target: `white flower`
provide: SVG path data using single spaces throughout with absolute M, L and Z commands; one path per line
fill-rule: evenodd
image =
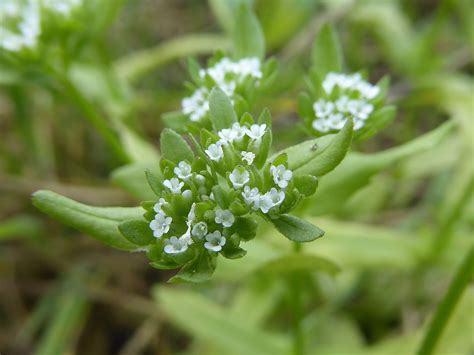
M 259 142 L 265 133 L 266 129 L 266 124 L 258 125 L 259 124 L 255 124 L 248 128 L 247 128 L 245 132 L 247 136 L 249 136 L 251 139 L 256 141 Z
M 21 2 L 13 0 L 2 0 L 0 3 L 0 47 L 8 51 L 17 52 L 25 48 L 34 48 L 37 44 L 41 32 L 40 23 L 41 22 L 39 5 L 34 1 L 30 0 L 25 2 Z
M 211 251 L 217 252 L 221 251 L 226 242 L 226 238 L 224 236 L 223 237 L 219 231 L 215 231 L 215 232 L 208 234 L 205 239 L 206 239 L 206 243 L 204 245 L 205 248 Z
M 278 191 L 277 189 L 273 188 L 271 190 L 265 194 L 268 198 L 269 197 L 273 204 L 273 207 L 275 207 L 281 204 L 285 198 L 286 197 L 284 192 L 282 191 Z
M 181 179 L 185 181 L 186 181 L 191 177 L 192 173 L 192 169 L 190 164 L 185 161 L 180 161 L 182 162 L 179 162 L 177 167 L 174 168 L 174 173 Z
M 235 122 L 232 126 L 232 130 L 235 134 L 236 135 L 235 140 L 237 141 L 241 141 L 245 134 L 246 130 L 246 128 L 241 126 L 239 123 Z
M 173 178 L 169 180 L 168 179 L 163 181 L 163 185 L 169 189 L 173 194 L 177 194 L 181 193 L 181 190 L 184 185 L 184 183 L 179 181 L 179 179 L 177 178 Z
M 285 193 L 274 188 L 273 188 L 265 194 L 260 196 L 259 200 L 258 205 L 260 209 L 263 213 L 268 213 L 269 210 L 281 204 L 285 198 Z
M 258 204 L 261 196 L 257 187 L 253 188 L 248 187 L 250 186 L 245 186 L 243 191 L 242 194 L 243 197 L 245 202 L 249 205 L 250 205 L 254 204 L 254 208 L 257 209 L 259 208 Z
M 202 221 L 198 223 L 192 228 L 192 235 L 197 238 L 200 239 L 205 238 L 203 237 L 207 234 L 208 230 L 207 224 L 204 222 Z
M 224 144 L 231 143 L 235 140 L 237 136 L 237 132 L 230 128 L 231 129 L 222 129 L 222 130 L 218 132 L 218 134 Z
M 189 97 L 184 98 L 181 103 L 183 113 L 190 116 L 191 121 L 196 122 L 200 121 L 207 114 L 209 110 L 209 104 L 208 97 L 209 93 L 206 88 L 199 88 Z
M 178 238 L 174 236 L 165 241 L 164 252 L 168 254 L 177 254 L 185 252 L 188 248 L 188 241 L 185 239 Z
M 218 207 L 215 211 L 215 221 L 217 224 L 221 224 L 225 227 L 230 227 L 234 224 L 235 219 L 234 215 L 228 210 L 223 210 L 219 208 Z
M 252 152 L 243 151 L 241 152 L 242 160 L 246 161 L 247 164 L 250 165 L 252 164 L 255 157 L 255 154 Z
M 314 103 L 313 108 L 315 112 L 316 117 L 320 118 L 324 118 L 331 114 L 334 110 L 335 106 L 333 102 L 324 100 L 325 99 L 321 99 Z
M 160 213 L 162 213 L 162 211 L 161 207 L 166 204 L 167 204 L 167 201 L 165 199 L 161 198 L 160 198 L 158 202 L 155 204 L 153 208 L 155 212 Z
M 244 186 L 245 184 L 249 182 L 250 178 L 249 172 L 246 170 L 242 168 L 235 168 L 229 176 L 229 180 L 230 180 L 234 188 L 240 188 Z
M 273 166 L 273 164 L 270 168 L 270 172 L 272 173 L 274 182 L 281 188 L 285 188 L 287 187 L 290 180 L 292 179 L 293 175 L 292 171 L 288 169 L 283 165 Z
M 258 202 L 258 206 L 263 213 L 268 213 L 268 212 L 274 205 L 273 201 L 272 200 L 268 194 L 264 194 L 266 195 L 260 195 Z
M 159 239 L 165 234 L 169 231 L 171 223 L 172 223 L 172 218 L 167 216 L 161 211 L 155 215 L 155 219 L 151 221 L 149 225 L 151 229 L 153 232 L 154 237 L 158 238 Z
M 81 3 L 81 0 L 43 0 L 42 4 L 47 8 L 50 10 L 65 16 L 68 16 L 73 10 L 75 8 Z
M 215 161 L 219 161 L 224 157 L 224 153 L 220 142 L 215 143 L 217 144 L 211 144 L 205 152 L 209 157 L 211 160 Z

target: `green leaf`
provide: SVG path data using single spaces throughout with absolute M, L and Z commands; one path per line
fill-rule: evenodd
M 162 195 L 163 187 L 161 179 L 156 175 L 150 171 L 148 169 L 145 173 L 148 184 L 151 189 L 157 196 L 161 196 Z
M 143 220 L 131 220 L 120 223 L 118 227 L 123 236 L 132 243 L 141 246 L 145 246 L 153 243 L 156 239 L 153 235 L 152 231 L 149 226 L 148 223 Z
M 233 123 L 237 122 L 237 116 L 230 100 L 224 92 L 220 88 L 216 87 L 212 89 L 209 98 L 209 102 L 210 116 L 213 126 L 216 131 L 226 128 L 230 128 Z
M 396 106 L 385 106 L 373 113 L 367 121 L 365 127 L 359 132 L 354 132 L 354 139 L 362 140 L 363 139 L 367 139 L 371 137 L 383 129 L 391 123 L 395 117 L 396 113 Z
M 207 281 L 211 278 L 213 274 L 216 267 L 216 263 L 217 255 L 211 255 L 207 250 L 203 250 L 199 252 L 195 258 L 184 265 L 176 275 L 169 280 L 169 282 L 177 283 L 184 282 L 188 282 L 199 283 Z
M 263 264 L 257 271 L 267 273 L 275 273 L 279 274 L 284 273 L 289 273 L 299 271 L 307 271 L 311 272 L 316 271 L 321 271 L 333 275 L 337 274 L 340 270 L 339 266 L 326 258 L 311 254 L 297 253 L 292 254 L 288 254 L 271 260 Z
M 154 193 L 147 182 L 146 175 L 146 170 L 152 171 L 157 174 L 159 174 L 159 166 L 158 161 L 149 161 L 147 162 L 140 162 L 134 163 L 120 167 L 113 171 L 110 178 L 112 182 L 140 200 L 147 200 L 154 199 Z
M 188 144 L 179 134 L 172 130 L 167 128 L 162 131 L 160 138 L 160 147 L 163 158 L 171 161 L 175 163 L 186 160 L 190 162 L 194 159 L 194 154 L 192 150 Z
M 229 317 L 228 310 L 220 306 L 217 302 L 208 300 L 195 292 L 180 289 L 159 287 L 153 290 L 153 295 L 160 307 L 167 315 L 170 320 L 180 328 L 188 333 L 196 340 L 207 343 L 215 348 L 221 353 L 240 355 L 244 354 L 261 355 L 277 355 L 288 354 L 289 345 L 284 337 L 273 335 L 243 321 L 239 321 L 232 317 Z
M 313 68 L 320 78 L 324 78 L 327 73 L 331 71 L 338 72 L 342 72 L 342 54 L 339 42 L 335 31 L 333 27 L 327 24 L 322 27 L 315 40 L 312 52 L 312 60 Z
M 453 122 L 447 122 L 434 130 L 423 135 L 403 145 L 374 154 L 351 153 L 336 169 L 323 179 L 314 198 L 305 201 L 305 205 L 311 205 L 311 214 L 315 215 L 333 213 L 338 211 L 345 202 L 357 191 L 368 184 L 373 176 L 380 172 L 393 166 L 399 162 L 411 156 L 425 152 L 437 147 L 454 127 Z
M 311 175 L 299 175 L 294 177 L 294 184 L 300 193 L 308 197 L 314 194 L 315 193 L 318 186 L 318 179 L 315 177 Z
M 263 60 L 265 53 L 265 38 L 259 22 L 255 15 L 248 4 L 242 4 L 238 9 L 235 19 L 235 23 L 233 27 L 232 36 L 235 53 L 236 58 L 257 57 Z
M 283 153 L 288 154 L 288 167 L 293 171 L 295 175 L 304 175 L 308 174 L 318 177 L 326 174 L 335 168 L 344 158 L 350 146 L 352 137 L 353 127 L 352 121 L 348 120 L 343 129 L 335 135 L 330 135 L 304 142 L 286 149 L 276 154 L 267 161 L 267 163 L 273 161 L 275 157 Z
M 171 112 L 164 113 L 161 115 L 161 119 L 165 126 L 178 132 L 182 132 L 182 133 L 186 132 L 186 127 L 190 122 L 190 120 L 188 116 L 184 114 L 180 111 L 173 111 Z
M 139 219 L 145 211 L 141 208 L 103 207 L 95 207 L 86 205 L 75 201 L 50 191 L 41 190 L 34 193 L 32 199 L 33 205 L 43 212 L 63 223 L 80 231 L 87 234 L 104 243 L 115 248 L 130 251 L 139 249 L 137 245 L 131 243 L 122 236 L 118 229 L 119 223 L 129 219 Z
M 321 237 L 324 235 L 324 231 L 320 229 L 312 224 L 304 220 L 297 217 L 291 215 L 283 214 L 278 219 L 272 220 L 272 222 L 278 231 L 286 237 L 291 240 L 297 242 L 309 242 Z

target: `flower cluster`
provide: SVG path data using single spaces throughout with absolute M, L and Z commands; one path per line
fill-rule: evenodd
M 174 161 L 163 158 L 160 163 L 162 178 L 157 178 L 150 184 L 160 197 L 158 201 L 143 206 L 147 209 L 145 217 L 155 241 L 150 245 L 148 253 L 153 265 L 160 268 L 180 267 L 203 255 L 214 260 L 219 253 L 228 258 L 242 257 L 246 253 L 240 246 L 241 241 L 248 241 L 255 236 L 257 224 L 256 216 L 273 221 L 293 209 L 303 196 L 292 172 L 288 167 L 285 154 L 269 161 L 267 157 L 271 140 L 270 118 L 267 114 L 256 123 L 247 113 L 229 127 L 213 132 L 202 129 L 199 141 L 194 139 L 196 154 L 189 148 L 190 155 L 188 159 Z
M 362 79 L 361 75 L 357 73 L 349 75 L 330 72 L 325 78 L 322 84 L 325 97 L 318 100 L 313 104 L 313 108 L 316 119 L 312 120 L 312 126 L 316 131 L 323 132 L 327 132 L 333 130 L 340 130 L 344 125 L 348 118 L 352 118 L 354 122 L 354 129 L 357 130 L 363 127 L 367 120 L 374 110 L 374 104 L 371 102 L 380 94 L 380 88 Z
M 245 84 L 247 80 L 252 80 L 257 87 L 263 75 L 260 60 L 255 57 L 241 59 L 237 61 L 233 61 L 226 56 L 212 66 L 206 69 L 200 69 L 198 73 L 199 78 L 203 84 L 195 90 L 192 95 L 183 99 L 181 103 L 183 113 L 188 116 L 191 121 L 198 122 L 204 119 L 209 111 L 209 106 L 208 97 L 213 86 L 217 86 L 227 94 L 232 100 L 241 87 Z
M 34 48 L 37 44 L 38 39 L 41 32 L 40 25 L 40 9 L 36 1 L 31 0 L 27 1 L 15 0 L 5 0 L 0 2 L 0 48 L 8 51 L 15 52 L 28 48 Z
M 57 14 L 61 16 L 69 16 L 73 10 L 81 4 L 82 0 L 2 0 L 0 3 L 0 48 L 10 52 L 18 52 L 24 49 L 32 49 L 38 46 L 38 42 L 42 32 L 42 21 L 46 15 L 50 13 Z

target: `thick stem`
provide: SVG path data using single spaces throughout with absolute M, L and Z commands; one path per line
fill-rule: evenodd
M 452 313 L 464 290 L 467 286 L 472 276 L 472 270 L 474 262 L 474 246 L 471 246 L 469 251 L 457 271 L 452 281 L 446 294 L 440 303 L 436 311 L 426 334 L 417 353 L 419 355 L 428 355 L 432 354 L 445 328 Z

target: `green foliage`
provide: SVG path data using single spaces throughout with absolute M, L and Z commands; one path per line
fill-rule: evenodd
M 234 109 L 232 104 L 226 94 L 219 88 L 215 87 L 211 92 L 209 99 L 210 114 L 211 120 L 214 130 L 218 131 L 219 130 L 231 127 L 233 123 L 237 122 L 237 117 Z
M 326 74 L 332 71 L 335 72 L 341 72 L 343 68 L 343 60 L 341 47 L 334 29 L 331 25 L 325 24 L 320 30 L 314 42 L 312 53 L 312 68 L 322 80 Z
M 262 29 L 255 15 L 250 9 L 248 4 L 243 3 L 238 7 L 235 19 L 235 23 L 232 29 L 232 39 L 233 37 L 235 55 L 237 58 L 254 57 L 262 59 L 265 53 L 265 41 Z
M 283 215 L 276 219 L 271 221 L 275 226 L 279 232 L 289 239 L 296 242 L 309 242 L 321 237 L 324 235 L 324 231 L 313 225 L 297 217 L 289 215 Z
M 122 221 L 134 218 L 138 218 L 143 214 L 143 210 L 139 208 L 105 207 L 93 207 L 72 200 L 50 191 L 41 190 L 34 193 L 32 199 L 33 204 L 40 210 L 45 213 L 63 223 L 91 236 L 105 244 L 118 249 L 132 251 L 140 248 L 136 245 L 131 243 L 122 236 L 119 231 L 118 226 Z
M 177 133 L 170 129 L 164 129 L 160 137 L 160 145 L 161 151 L 163 158 L 171 161 L 175 163 L 182 161 L 192 161 L 194 157 L 194 153 L 193 152 L 185 140 Z
M 278 154 L 286 153 L 288 157 L 288 166 L 298 175 L 311 175 L 319 177 L 326 174 L 335 168 L 344 158 L 350 146 L 352 135 L 352 122 L 348 121 L 342 130 L 337 134 L 307 141 L 284 150 Z
M 183 290 L 166 288 L 158 288 L 154 290 L 154 296 L 158 303 L 171 318 L 176 325 L 193 335 L 196 339 L 203 340 L 216 347 L 219 351 L 229 352 L 233 354 L 251 354 L 268 355 L 285 354 L 288 350 L 288 345 L 286 341 L 280 337 L 274 335 L 263 331 L 255 327 L 251 327 L 245 322 L 238 322 L 229 317 L 224 309 L 217 304 L 195 293 Z

